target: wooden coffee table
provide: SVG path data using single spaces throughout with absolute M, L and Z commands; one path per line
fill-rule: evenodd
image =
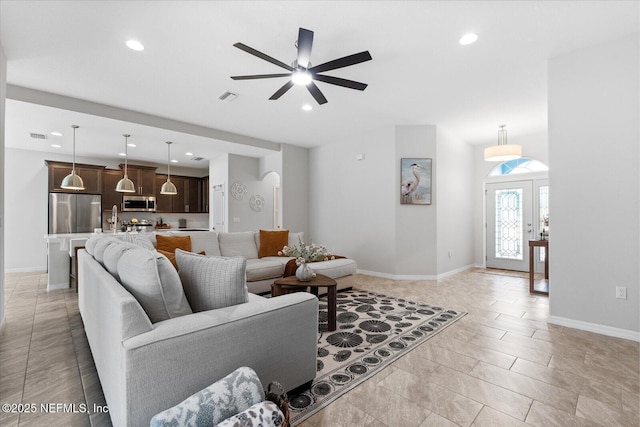
M 318 296 L 319 288 L 326 287 L 328 292 L 327 302 L 328 304 L 328 331 L 336 331 L 336 325 L 337 283 L 333 278 L 320 274 L 316 274 L 316 277 L 307 282 L 302 282 L 298 280 L 296 276 L 291 276 L 275 280 L 271 288 L 271 295 L 274 297 L 285 294 L 287 290 L 298 290 L 301 288 L 309 289 L 312 294 Z

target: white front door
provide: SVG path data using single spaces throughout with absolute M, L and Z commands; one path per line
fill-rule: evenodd
M 529 180 L 508 182 L 490 183 L 486 184 L 486 202 L 487 210 L 486 267 L 520 271 L 529 271 L 529 250 L 528 241 L 535 238 L 534 225 L 533 181 Z

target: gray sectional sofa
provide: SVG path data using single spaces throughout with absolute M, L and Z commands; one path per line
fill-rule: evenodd
M 258 257 L 260 245 L 260 235 L 257 231 L 221 233 L 210 231 L 170 231 L 165 234 L 178 236 L 187 235 L 191 236 L 192 252 L 204 251 L 207 256 L 243 256 L 247 261 L 247 286 L 250 292 L 257 294 L 270 292 L 273 281 L 278 278 L 283 276 L 285 266 L 291 258 L 278 256 Z M 356 273 L 357 267 L 355 260 L 344 258 L 332 260 L 310 263 L 311 268 L 317 273 L 323 274 L 336 280 L 338 284 L 337 289 L 342 290 L 349 286 L 342 278 Z M 289 233 L 289 247 L 299 243 L 299 239 L 303 240 L 303 233 Z M 155 244 L 153 234 L 149 234 L 151 241 Z
M 264 385 L 276 380 L 289 390 L 311 381 L 316 373 L 318 308 L 318 298 L 306 293 L 296 293 L 268 299 L 245 290 L 246 302 L 221 308 L 192 312 L 181 286 L 180 278 L 168 259 L 154 250 L 153 235 L 94 235 L 78 253 L 79 307 L 86 333 L 113 424 L 119 426 L 147 426 L 153 415 L 173 406 L 241 366 L 252 367 Z M 236 258 L 212 258 L 212 260 L 233 259 L 245 263 L 239 255 L 249 255 L 249 234 L 237 233 L 190 232 L 193 252 L 205 251 L 208 258 L 220 255 Z M 267 285 L 282 273 L 285 259 L 269 260 L 246 257 L 246 279 L 242 276 L 242 285 L 252 286 L 252 292 L 268 289 Z M 324 265 L 331 274 L 355 271 L 355 263 L 343 263 L 336 260 Z

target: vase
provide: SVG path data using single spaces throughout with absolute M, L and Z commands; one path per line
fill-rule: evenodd
M 299 281 L 304 282 L 310 281 L 311 280 L 313 275 L 313 271 L 309 265 L 306 262 L 299 265 L 296 271 L 296 277 Z

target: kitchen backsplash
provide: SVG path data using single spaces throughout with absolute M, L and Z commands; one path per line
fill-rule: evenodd
M 186 220 L 186 228 L 198 228 L 209 229 L 209 213 L 203 213 L 199 214 L 193 213 L 186 214 L 174 213 L 165 213 L 135 212 L 122 212 L 118 211 L 118 221 L 119 225 L 122 221 L 129 222 L 135 217 L 139 222 L 145 220 L 154 225 L 161 219 L 164 224 L 169 224 L 172 229 L 179 229 L 179 220 L 182 219 Z M 110 213 L 106 210 L 103 214 L 103 231 L 109 231 L 109 225 L 106 220 L 110 217 Z M 149 232 L 154 228 L 151 226 Z

